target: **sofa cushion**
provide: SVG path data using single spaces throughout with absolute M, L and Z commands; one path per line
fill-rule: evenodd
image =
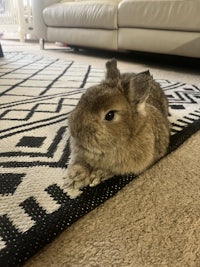
M 119 5 L 118 23 L 119 27 L 125 27 L 127 28 L 132 27 L 136 28 L 163 29 L 172 30 L 195 31 L 200 31 L 200 1 L 192 0 L 122 0 Z
M 117 29 L 117 8 L 118 6 L 116 1 L 104 1 L 99 0 L 95 1 L 78 1 L 61 3 L 50 6 L 44 9 L 43 14 L 44 21 L 47 26 L 56 27 L 62 27 L 85 28 L 92 28 L 113 29 Z

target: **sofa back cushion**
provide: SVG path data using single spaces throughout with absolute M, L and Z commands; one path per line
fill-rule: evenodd
M 119 3 L 118 26 L 120 27 L 131 28 L 160 29 L 172 30 L 195 31 L 200 31 L 200 0 L 123 0 Z
M 60 27 L 81 28 L 86 28 L 117 29 L 117 19 L 118 7 L 117 2 L 113 1 L 95 0 L 97 1 L 82 1 L 78 0 L 80 1 L 75 1 L 65 2 L 53 5 L 50 6 L 44 9 L 43 14 L 44 21 L 47 26 L 54 27 Z

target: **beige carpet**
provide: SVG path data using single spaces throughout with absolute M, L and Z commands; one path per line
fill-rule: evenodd
M 126 267 L 130 266 L 135 267 L 167 266 L 172 267 L 200 267 L 200 165 L 199 161 L 200 141 L 200 132 L 198 132 L 173 153 L 166 157 L 127 186 L 114 197 L 82 218 L 59 236 L 56 240 L 42 250 L 25 264 L 25 267 L 37 267 L 41 266 L 64 267 Z M 164 78 L 196 84 L 200 85 L 200 78 L 198 70 L 187 67 L 174 65 L 171 67 L 169 63 L 162 68 L 162 64 L 145 61 L 127 61 L 123 59 L 119 62 L 124 69 L 134 68 L 138 71 L 148 68 L 155 74 L 156 78 Z M 104 58 L 89 57 L 85 54 L 70 54 L 60 51 L 55 52 L 50 49 L 43 52 L 46 54 L 73 58 L 77 61 L 90 61 L 94 64 L 103 64 Z M 13 46 L 8 43 L 3 43 L 10 50 Z M 23 45 L 23 47 L 30 51 L 30 47 Z M 19 45 L 15 44 L 15 49 L 20 49 Z M 33 52 L 38 50 L 34 47 Z

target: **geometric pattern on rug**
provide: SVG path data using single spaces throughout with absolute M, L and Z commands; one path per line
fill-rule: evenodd
M 68 116 L 85 90 L 90 86 L 98 83 L 103 79 L 105 70 L 88 65 L 74 62 L 18 52 L 9 52 L 0 62 L 0 190 L 0 266 L 21 266 L 27 259 L 52 240 L 61 232 L 84 215 L 111 197 L 136 177 L 132 174 L 121 177 L 114 177 L 93 188 L 85 188 L 83 194 L 75 200 L 70 200 L 63 189 L 63 182 L 70 154 L 69 147 L 69 138 L 67 122 Z M 170 152 L 177 148 L 185 140 L 200 128 L 200 87 L 193 85 L 160 79 L 159 82 L 169 101 L 169 118 L 172 126 Z

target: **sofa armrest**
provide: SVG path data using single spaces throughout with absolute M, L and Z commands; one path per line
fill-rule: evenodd
M 43 14 L 42 14 L 44 9 L 49 6 L 57 3 L 61 1 L 59 0 L 31 0 L 32 9 L 33 17 L 33 24 L 34 30 L 38 38 L 42 38 L 45 40 L 47 40 L 47 28 L 44 22 L 43 18 Z

